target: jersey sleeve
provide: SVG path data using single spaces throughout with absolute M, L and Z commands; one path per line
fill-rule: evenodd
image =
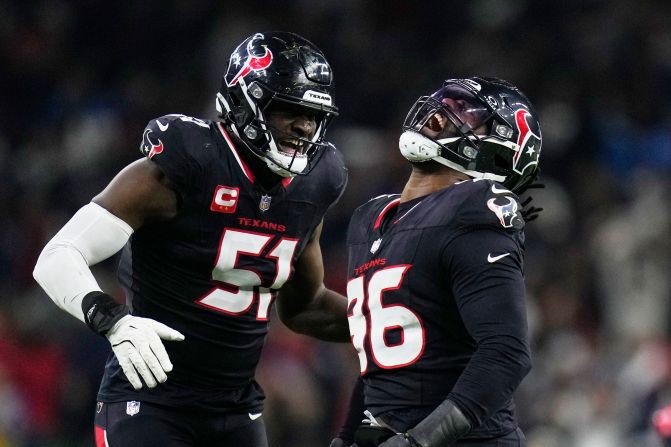
M 470 181 L 459 190 L 459 194 L 462 195 L 462 201 L 459 207 L 458 225 L 462 228 L 470 229 L 474 227 L 484 227 L 512 232 L 523 230 L 525 224 L 522 214 L 522 209 L 519 199 L 516 195 L 499 184 L 488 180 Z
M 199 163 L 190 153 L 183 137 L 183 123 L 178 119 L 180 115 L 168 115 L 150 121 L 144 129 L 140 150 L 143 155 L 159 166 L 174 188 L 183 196 L 187 195 L 193 184 L 193 180 L 200 171 Z
M 328 172 L 331 178 L 331 199 L 328 207 L 329 209 L 335 205 L 341 198 L 346 188 L 348 181 L 348 170 L 345 164 L 343 154 L 334 147 L 327 148 L 330 161 Z
M 458 380 L 449 396 L 477 427 L 496 411 L 508 403 L 517 387 L 530 368 L 530 354 L 527 330 L 525 289 L 523 274 L 522 250 L 517 240 L 503 229 L 480 228 L 459 235 L 446 246 L 443 255 L 443 266 L 452 281 L 452 291 L 464 326 L 476 344 L 476 351 Z

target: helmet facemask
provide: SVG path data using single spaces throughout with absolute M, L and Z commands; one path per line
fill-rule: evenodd
M 520 190 L 536 177 L 530 174 L 537 169 L 537 156 L 535 163 L 526 164 L 520 171 L 516 168 L 519 164 L 520 148 L 526 144 L 527 140 L 518 145 L 517 138 L 520 133 L 520 122 L 511 123 L 509 117 L 501 113 L 502 107 L 493 107 L 490 102 L 498 104 L 493 97 L 485 98 L 472 90 L 472 84 L 460 83 L 446 81 L 445 85 L 431 96 L 420 97 L 408 114 L 403 125 L 404 132 L 400 139 L 399 144 L 402 154 L 411 162 L 421 162 L 432 160 L 475 178 L 490 179 L 501 183 L 511 189 Z M 523 112 L 522 121 L 530 114 L 526 109 L 519 109 L 515 112 Z M 527 134 L 537 136 L 527 129 Z M 538 149 L 540 149 L 540 137 L 538 137 Z M 511 108 L 509 115 L 515 114 Z M 531 165 L 531 169 L 524 172 Z
M 262 159 L 272 172 L 283 177 L 308 174 L 320 159 L 323 151 L 330 143 L 324 141 L 325 130 L 338 111 L 332 103 L 332 89 L 330 68 L 320 52 L 307 41 L 289 33 L 269 33 L 265 35 L 258 34 L 248 39 L 243 56 L 239 56 L 241 45 L 233 54 L 227 75 L 223 78 L 221 91 L 217 96 L 217 110 L 233 132 L 253 154 Z M 305 113 L 315 118 L 315 131 L 313 135 L 306 137 L 284 132 L 271 124 L 273 111 L 282 108 L 293 109 L 295 114 Z M 258 71 L 251 69 L 243 76 L 231 74 L 241 72 L 245 66 L 240 62 L 244 57 L 255 60 L 270 59 L 267 66 Z

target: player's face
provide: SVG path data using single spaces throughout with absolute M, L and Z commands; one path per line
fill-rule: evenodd
M 292 156 L 295 152 L 304 153 L 307 149 L 308 143 L 299 139 L 310 140 L 314 137 L 317 127 L 317 111 L 308 108 L 286 103 L 275 103 L 270 106 L 268 110 L 268 119 L 273 137 L 277 143 L 280 150 Z
M 447 110 L 461 122 L 468 125 L 476 135 L 486 135 L 488 130 L 487 124 L 482 122 L 482 115 L 483 109 L 474 107 L 468 102 L 460 99 L 444 98 L 440 101 Z M 443 110 L 439 110 L 427 120 L 421 131 L 425 135 L 437 140 L 461 136 L 453 120 L 448 117 L 448 112 Z

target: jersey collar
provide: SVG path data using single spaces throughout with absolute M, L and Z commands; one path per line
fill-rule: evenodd
M 225 140 L 234 157 L 241 169 L 243 173 L 248 179 L 252 184 L 255 183 L 255 177 L 253 172 L 240 155 L 232 140 L 230 136 L 221 122 L 217 122 L 217 126 Z M 293 181 L 294 177 L 286 177 L 281 180 L 281 183 L 284 188 L 287 188 L 289 184 Z
M 400 201 L 400 197 L 393 200 L 387 204 L 379 214 L 374 224 L 373 230 L 377 230 L 379 228 L 382 223 L 385 216 L 390 210 L 399 205 Z

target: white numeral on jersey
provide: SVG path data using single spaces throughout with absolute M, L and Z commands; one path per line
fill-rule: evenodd
M 360 276 L 348 282 L 347 286 L 348 306 L 348 320 L 352 343 L 357 351 L 359 359 L 361 372 L 366 371 L 368 363 L 364 347 L 364 343 L 367 330 L 367 325 L 365 317 L 363 313 L 364 293 L 364 277 Z
M 376 364 L 380 367 L 386 369 L 398 368 L 413 363 L 421 356 L 425 346 L 424 331 L 420 319 L 413 311 L 402 305 L 384 305 L 383 300 L 383 293 L 388 290 L 394 290 L 399 288 L 405 274 L 410 265 L 398 265 L 379 270 L 372 275 L 368 283 L 367 295 L 363 275 L 349 281 L 347 289 L 349 309 L 348 319 L 353 345 L 358 353 L 362 373 L 366 371 L 368 364 L 368 360 L 364 347 L 367 334 L 370 345 L 370 351 Z M 395 330 L 400 331 L 400 342 L 394 345 L 388 345 L 385 339 L 386 331 Z M 369 310 L 368 324 L 363 310 L 364 300 Z
M 202 305 L 224 313 L 233 314 L 241 314 L 246 312 L 253 304 L 256 286 L 263 286 L 263 281 L 257 272 L 250 270 L 235 267 L 240 255 L 259 256 L 274 236 L 231 229 L 226 229 L 222 235 L 217 258 L 212 274 L 212 279 L 223 284 L 226 288 L 216 287 L 197 301 Z M 273 281 L 268 288 L 258 287 L 258 302 L 257 319 L 264 320 L 268 318 L 268 311 L 272 301 L 272 289 L 279 289 L 289 278 L 291 271 L 291 261 L 298 243 L 297 239 L 282 238 L 274 248 L 266 256 L 277 260 L 277 272 Z

